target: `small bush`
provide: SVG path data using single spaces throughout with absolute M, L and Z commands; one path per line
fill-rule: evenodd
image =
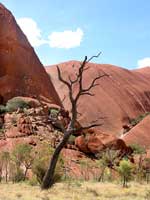
M 30 105 L 26 102 L 20 98 L 16 98 L 16 97 L 11 99 L 7 102 L 6 107 L 7 111 L 10 112 L 16 111 L 19 107 L 21 109 L 26 108 L 30 108 Z
M 148 112 L 145 113 L 140 115 L 136 118 L 135 119 L 131 119 L 130 124 L 133 126 L 137 125 L 140 121 L 141 121 L 148 115 L 150 115 L 150 113 Z
M 76 136 L 72 135 L 69 137 L 68 144 L 75 144 L 75 142 Z
M 41 184 L 45 174 L 47 168 L 46 168 L 44 160 L 46 159 L 44 158 L 36 158 L 34 161 L 32 168 L 32 170 L 36 177 L 39 184 Z
M 130 146 L 132 149 L 134 154 L 144 154 L 146 152 L 145 148 L 141 146 L 138 144 L 131 144 Z
M 15 169 L 11 177 L 11 178 L 13 182 L 19 182 L 24 181 L 24 174 L 22 169 L 20 168 L 16 168 L 16 171 Z
M 13 150 L 12 154 L 12 158 L 14 162 L 15 162 L 17 166 L 21 166 L 21 164 L 24 164 L 26 167 L 26 162 L 28 165 L 28 163 L 30 164 L 32 162 L 33 158 L 31 154 L 32 152 L 32 147 L 28 144 L 17 144 Z
M 59 110 L 54 108 L 49 108 L 49 115 L 53 118 L 57 118 L 58 116 Z
M 34 176 L 31 177 L 33 178 L 30 178 L 28 182 L 30 184 L 28 185 L 34 186 L 38 185 L 38 182 L 36 177 Z
M 3 105 L 0 105 L 0 114 L 3 114 L 7 112 L 7 108 Z
M 122 179 L 123 183 L 123 187 L 127 187 L 127 183 L 130 179 L 131 180 L 132 175 L 133 167 L 132 163 L 128 160 L 123 159 L 123 160 L 120 161 L 119 166 L 118 168 L 117 166 L 117 169 Z

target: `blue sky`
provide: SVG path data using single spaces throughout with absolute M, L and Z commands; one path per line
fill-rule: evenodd
M 150 66 L 150 0 L 78 0 L 74 1 L 68 0 L 21 0 L 0 0 L 7 8 L 11 10 L 21 27 L 28 36 L 30 41 L 34 47 L 42 63 L 46 65 L 54 64 L 70 60 L 82 60 L 85 55 L 90 56 L 94 55 L 101 51 L 104 53 L 100 57 L 92 62 L 103 63 L 107 63 L 116 65 L 131 69 L 148 65 Z

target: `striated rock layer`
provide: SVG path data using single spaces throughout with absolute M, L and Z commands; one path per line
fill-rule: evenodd
M 26 37 L 21 30 L 17 24 L 11 12 L 6 9 L 1 3 L 0 6 L 0 99 L 1 103 L 15 96 L 43 96 L 49 99 L 51 103 L 60 104 L 59 98 L 43 66 L 40 62 L 34 50 L 29 43 Z
M 110 76 L 101 78 L 98 82 L 99 86 L 95 87 L 92 91 L 95 95 L 95 97 L 85 96 L 80 100 L 79 107 L 79 112 L 83 114 L 79 117 L 79 121 L 82 124 L 87 124 L 96 119 L 102 117 L 105 119 L 100 119 L 100 121 L 103 125 L 98 128 L 102 131 L 113 134 L 118 135 L 122 134 L 122 126 L 129 122 L 130 120 L 135 118 L 141 114 L 150 111 L 150 73 L 143 73 L 144 69 L 142 71 L 138 70 L 132 70 L 132 71 L 115 66 L 106 64 L 101 64 L 87 63 L 90 68 L 88 72 L 86 71 L 84 78 L 84 85 L 88 86 L 93 78 L 99 74 L 107 73 Z M 46 68 L 47 72 L 51 74 L 51 79 L 61 99 L 67 96 L 68 92 L 67 88 L 57 79 L 57 73 L 56 66 L 50 66 Z M 73 75 L 77 69 L 81 62 L 75 61 L 71 61 L 59 64 L 63 77 L 67 79 L 68 75 L 74 76 Z M 68 109 L 69 103 L 68 99 L 65 99 L 64 104 L 65 108 Z M 74 90 L 77 91 L 77 86 L 75 86 Z M 74 64 L 74 67 L 71 66 Z

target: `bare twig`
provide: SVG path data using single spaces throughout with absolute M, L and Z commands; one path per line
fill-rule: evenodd
M 100 126 L 104 125 L 102 123 L 100 124 L 95 123 L 87 126 L 84 126 L 74 130 L 74 132 L 83 131 L 84 130 L 88 130 L 88 129 Z
M 98 54 L 91 57 L 86 61 L 89 62 L 94 58 L 98 58 L 102 53 L 103 52 L 99 52 Z

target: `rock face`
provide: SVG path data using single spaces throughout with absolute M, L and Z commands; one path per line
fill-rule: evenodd
M 17 24 L 11 12 L 6 9 L 1 3 L 0 6 L 0 99 L 1 103 L 15 96 L 43 96 L 49 99 L 50 102 L 60 105 L 59 98 L 43 66 L 36 55 L 34 50 L 29 43 L 26 37 L 21 30 Z
M 125 143 L 129 145 L 130 144 L 138 144 L 146 148 L 147 149 L 149 149 L 150 143 L 150 115 L 149 115 L 145 117 L 141 122 L 131 129 L 131 130 L 121 137 L 125 142 Z
M 147 72 L 146 74 L 137 70 L 132 71 L 115 66 L 106 64 L 100 64 L 88 63 L 87 65 L 90 67 L 88 71 L 86 71 L 84 78 L 84 82 L 85 86 L 88 86 L 93 78 L 99 74 L 107 73 L 110 76 L 101 78 L 98 82 L 99 86 L 95 87 L 92 91 L 95 95 L 94 97 L 84 96 L 81 100 L 79 104 L 79 112 L 83 114 L 79 117 L 79 121 L 82 124 L 89 124 L 92 120 L 96 120 L 100 117 L 105 117 L 99 121 L 104 125 L 97 128 L 107 133 L 112 133 L 119 136 L 122 132 L 122 126 L 127 123 L 141 114 L 150 110 L 150 73 Z M 61 99 L 63 99 L 65 95 L 67 96 L 68 91 L 66 87 L 57 79 L 57 73 L 56 66 L 46 67 L 47 72 L 51 73 L 51 79 Z M 81 62 L 75 61 L 70 61 L 63 63 L 59 64 L 63 77 L 67 79 L 68 75 L 73 75 L 77 69 Z M 67 110 L 69 106 L 69 99 L 65 99 L 64 106 Z M 77 87 L 74 88 L 76 93 Z M 71 66 L 74 64 L 74 67 Z

